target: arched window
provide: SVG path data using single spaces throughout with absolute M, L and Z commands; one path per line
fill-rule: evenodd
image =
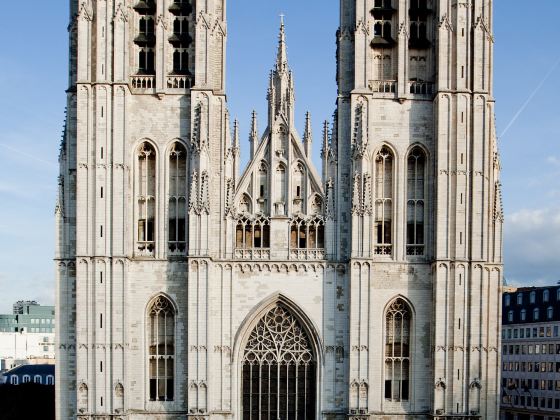
M 514 314 L 514 313 L 511 309 L 508 313 L 508 322 L 513 322 Z
M 24 375 L 23 378 L 22 383 L 30 383 L 31 381 L 31 377 L 28 375 Z
M 42 377 L 39 375 L 35 375 L 34 378 L 34 383 L 39 384 L 43 383 L 42 382 Z
M 270 248 L 270 221 L 268 218 L 262 217 L 252 220 L 247 217 L 243 217 L 238 220 L 236 227 L 236 249 L 251 249 Z
M 549 320 L 553 319 L 554 311 L 553 307 L 551 306 L 550 305 L 547 309 L 547 319 Z
M 543 302 L 549 302 L 550 297 L 550 293 L 548 289 L 545 289 L 543 292 Z
M 530 294 L 530 303 L 533 304 L 536 302 L 536 292 L 534 291 L 533 290 Z
M 317 362 L 309 335 L 297 319 L 282 304 L 277 304 L 260 320 L 252 332 L 245 348 L 242 369 L 242 420 L 263 418 L 272 419 L 314 419 L 316 415 Z
M 383 146 L 376 156 L 375 163 L 375 238 L 375 254 L 380 255 L 392 255 L 392 233 L 393 191 L 393 166 L 394 158 L 392 153 L 388 147 Z
M 18 385 L 19 381 L 19 380 L 18 376 L 14 375 L 13 374 L 10 378 L 10 384 L 13 385 Z
M 537 308 L 536 307 L 533 311 L 533 319 L 534 321 L 538 321 L 539 319 L 539 309 Z
M 510 295 L 505 295 L 504 300 L 504 305 L 506 306 L 510 306 L 510 302 L 511 298 Z
M 290 247 L 293 249 L 320 249 L 324 248 L 324 220 L 319 217 L 315 217 L 308 219 L 304 219 L 300 217 L 295 217 L 290 224 Z
M 305 207 L 304 201 L 305 193 L 305 170 L 304 166 L 300 162 L 293 168 L 292 181 L 292 185 L 293 213 L 303 212 Z
M 172 303 L 165 297 L 159 295 L 152 304 L 149 311 L 149 398 L 153 401 L 172 401 L 174 398 L 174 369 L 175 347 L 175 312 Z
M 276 208 L 275 215 L 286 215 L 286 190 L 287 186 L 286 167 L 281 163 L 276 169 L 276 191 L 275 208 Z
M 138 19 L 137 34 L 134 41 L 138 48 L 138 74 L 142 74 L 151 75 L 155 74 L 155 45 L 156 41 L 155 30 L 155 19 L 156 7 L 155 2 L 151 0 L 140 2 L 133 7 L 137 14 Z
M 426 159 L 425 154 L 420 147 L 415 147 L 410 153 L 407 160 L 407 244 L 406 249 L 407 255 L 424 255 L 425 245 L 425 196 L 426 192 L 425 181 Z
M 54 376 L 50 375 L 48 375 L 46 379 L 47 385 L 54 385 Z
M 385 316 L 385 382 L 384 393 L 385 399 L 393 401 L 407 401 L 409 398 L 410 374 L 410 337 L 412 313 L 407 303 L 402 299 L 398 297 L 389 307 Z
M 187 152 L 185 147 L 177 141 L 172 147 L 169 154 L 169 202 L 168 215 L 169 219 L 168 234 L 168 247 L 170 255 L 181 255 L 186 253 L 186 225 L 187 203 Z
M 517 296 L 517 303 L 518 305 L 522 305 L 523 303 L 523 293 L 518 293 Z
M 137 160 L 137 201 L 138 209 L 137 232 L 137 249 L 139 254 L 144 255 L 154 255 L 155 247 L 155 215 L 156 175 L 156 153 L 154 148 L 148 142 L 144 142 L 138 149 Z
M 526 321 L 526 310 L 524 309 L 522 309 L 520 313 L 521 321 Z

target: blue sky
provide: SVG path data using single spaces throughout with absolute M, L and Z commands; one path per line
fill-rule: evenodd
M 6 2 L 3 13 L 8 17 L 0 27 L 0 37 L 4 40 L 0 60 L 0 313 L 9 311 L 13 302 L 19 299 L 36 299 L 46 304 L 54 303 L 54 205 L 56 196 L 57 158 L 63 122 L 67 81 L 67 1 L 49 2 L 30 0 L 22 8 L 19 2 Z M 526 1 L 516 0 L 496 0 L 494 17 L 495 47 L 495 91 L 498 129 L 503 169 L 502 177 L 506 220 L 505 251 L 507 281 L 514 284 L 553 284 L 560 280 L 560 181 L 560 65 L 555 65 L 560 59 L 560 26 L 556 24 L 560 9 L 558 0 L 539 0 L 538 24 L 528 23 Z M 328 2 L 316 0 L 239 0 L 228 4 L 228 97 L 231 115 L 240 120 L 245 159 L 251 109 L 256 109 L 260 117 L 260 128 L 265 124 L 267 78 L 274 61 L 280 12 L 286 15 L 289 60 L 295 75 L 298 125 L 302 132 L 305 110 L 312 113 L 315 136 L 314 153 L 319 156 L 321 121 L 332 116 L 336 94 L 335 75 L 335 33 L 338 26 L 338 7 L 335 1 Z

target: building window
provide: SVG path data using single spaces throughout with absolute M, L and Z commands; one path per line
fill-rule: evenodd
M 406 302 L 398 297 L 389 307 L 386 313 L 385 320 L 385 382 L 384 393 L 385 399 L 393 401 L 406 401 L 409 399 L 410 369 L 410 349 L 411 311 Z
M 513 322 L 514 315 L 513 311 L 510 310 L 508 313 L 508 322 Z
M 174 398 L 174 368 L 175 346 L 175 312 L 172 303 L 165 297 L 159 295 L 153 303 L 149 311 L 149 398 L 153 401 L 172 401 Z
M 530 303 L 533 304 L 536 302 L 536 292 L 534 291 L 533 290 L 530 294 Z
M 135 37 L 134 42 L 138 49 L 138 74 L 149 75 L 155 74 L 155 45 L 156 41 L 155 30 L 155 20 L 156 6 L 153 0 L 145 0 L 138 2 L 134 9 L 136 11 L 138 18 L 137 36 Z
M 510 295 L 505 295 L 504 301 L 504 305 L 506 306 L 510 306 Z
M 518 293 L 517 296 L 517 303 L 518 305 L 522 305 L 523 303 L 523 295 L 522 293 Z
M 260 320 L 251 334 L 245 349 L 242 367 L 242 419 L 270 418 L 275 419 L 312 419 L 316 417 L 316 372 L 317 364 L 310 338 L 305 329 L 284 305 L 277 304 Z
M 145 141 L 138 150 L 137 159 L 137 195 L 138 214 L 137 227 L 137 250 L 140 255 L 149 255 L 153 256 L 155 251 L 155 221 L 156 169 L 156 153 L 153 147 Z
M 550 296 L 549 290 L 547 289 L 546 288 L 543 292 L 543 302 L 549 302 Z
M 35 375 L 34 378 L 34 383 L 39 384 L 41 384 L 42 383 L 42 379 L 40 375 Z
M 48 386 L 49 385 L 54 385 L 54 376 L 50 375 L 48 375 L 46 381 Z
M 173 74 L 184 75 L 190 74 L 189 67 L 189 58 L 188 49 L 192 41 L 192 38 L 189 33 L 189 21 L 188 17 L 192 11 L 192 7 L 188 0 L 177 0 L 170 6 L 169 10 L 173 16 L 173 33 L 168 40 L 173 47 Z
M 323 219 L 319 217 L 315 217 L 307 219 L 304 219 L 300 217 L 296 217 L 290 224 L 290 247 L 293 249 L 320 249 L 324 248 L 324 223 Z
M 560 302 L 560 288 L 556 290 L 556 300 Z
M 168 250 L 171 255 L 182 255 L 186 253 L 186 226 L 187 204 L 187 152 L 185 147 L 181 143 L 177 142 L 172 145 L 169 155 L 169 199 L 168 218 L 169 222 L 168 233 Z
M 521 321 L 525 321 L 526 319 L 526 310 L 524 309 L 523 308 L 520 312 L 520 317 Z
M 428 17 L 432 11 L 428 7 L 427 0 L 411 0 L 410 8 L 409 11 L 410 27 L 409 48 L 414 49 L 423 49 L 427 48 L 431 45 L 428 36 Z
M 270 248 L 270 219 L 263 217 L 261 217 L 254 219 L 244 216 L 239 219 L 236 226 L 236 249 L 253 249 Z
M 383 146 L 377 154 L 375 161 L 375 218 L 375 246 L 374 250 L 376 255 L 392 255 L 392 233 L 393 191 L 393 166 L 394 158 L 392 153 L 388 147 Z
M 553 319 L 554 311 L 552 306 L 549 306 L 547 309 L 547 316 L 548 320 L 552 320 Z
M 415 147 L 410 153 L 407 162 L 407 239 L 406 251 L 408 255 L 424 255 L 425 245 L 425 181 L 426 159 L 424 151 L 419 147 Z
M 13 385 L 18 385 L 19 381 L 19 378 L 16 376 L 14 375 L 10 377 L 10 384 Z
M 536 307 L 533 311 L 533 319 L 534 321 L 538 321 L 539 319 L 539 309 L 537 308 Z

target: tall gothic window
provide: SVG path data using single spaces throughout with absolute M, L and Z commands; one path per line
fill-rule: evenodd
M 175 0 L 168 9 L 173 16 L 173 34 L 170 36 L 169 41 L 173 47 L 173 74 L 184 75 L 190 74 L 189 67 L 189 61 L 188 48 L 192 41 L 192 38 L 189 33 L 189 21 L 188 17 L 192 11 L 192 7 L 189 0 Z
M 420 147 L 415 147 L 410 153 L 407 160 L 407 238 L 406 249 L 407 255 L 413 256 L 416 255 L 424 255 L 425 245 L 425 195 L 426 191 L 425 184 L 426 156 Z
M 265 213 L 267 209 L 268 185 L 268 167 L 264 161 L 259 165 L 258 178 L 258 196 L 257 201 L 258 205 L 258 209 L 261 213 Z
M 175 312 L 172 304 L 166 297 L 160 296 L 153 303 L 149 311 L 149 398 L 153 401 L 172 401 L 174 398 L 174 369 L 175 347 Z
M 177 142 L 172 147 L 169 154 L 169 204 L 168 215 L 169 219 L 168 232 L 168 249 L 171 254 L 184 254 L 186 250 L 186 225 L 187 203 L 187 153 L 185 148 L 182 144 Z
M 138 208 L 137 231 L 137 249 L 140 254 L 147 255 L 153 255 L 155 250 L 155 206 L 156 184 L 156 152 L 151 144 L 144 142 L 138 150 L 137 159 L 137 202 Z
M 411 311 L 407 303 L 402 299 L 398 297 L 389 307 L 385 316 L 385 388 L 384 393 L 385 399 L 396 402 L 409 400 L 410 372 L 410 347 Z
M 431 13 L 431 9 L 429 9 L 427 0 L 411 0 L 409 12 L 410 26 L 409 48 L 419 49 L 423 49 L 427 48 L 431 45 L 428 36 L 428 17 Z
M 134 7 L 138 17 L 137 36 L 133 39 L 138 48 L 138 74 L 144 74 L 151 75 L 155 74 L 155 44 L 156 40 L 155 31 L 155 21 L 156 5 L 153 0 L 140 0 Z
M 393 165 L 394 159 L 393 154 L 388 147 L 383 146 L 376 156 L 375 163 L 375 188 L 375 246 L 374 250 L 376 255 L 392 255 L 392 233 L 393 191 Z
M 245 349 L 242 371 L 242 392 L 243 420 L 276 419 L 310 420 L 316 417 L 316 373 L 317 363 L 308 334 L 299 322 L 286 307 L 277 303 L 259 322 L 252 332 Z

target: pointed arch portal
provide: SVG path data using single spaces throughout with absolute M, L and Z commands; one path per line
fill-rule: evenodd
M 299 320 L 292 314 L 288 308 L 280 303 L 276 303 L 258 322 L 252 331 L 245 348 L 242 364 L 242 400 L 243 420 L 275 420 L 280 419 L 308 420 L 315 419 L 317 378 L 317 357 L 314 353 L 311 339 Z

